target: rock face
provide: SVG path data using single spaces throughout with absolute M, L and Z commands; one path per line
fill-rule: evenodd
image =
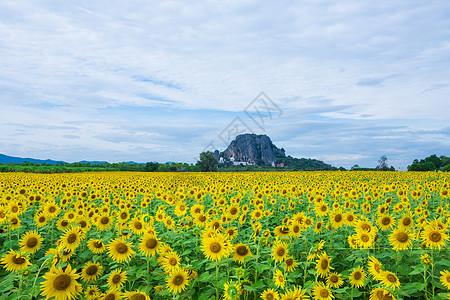
M 255 165 L 270 165 L 275 162 L 277 157 L 285 157 L 285 150 L 282 148 L 280 149 L 275 146 L 267 135 L 245 134 L 241 134 L 234 139 L 223 153 L 223 159 L 234 159 L 235 162 L 244 162 Z

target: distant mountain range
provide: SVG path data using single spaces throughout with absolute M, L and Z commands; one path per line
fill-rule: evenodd
M 20 164 L 26 162 L 42 164 L 49 164 L 53 165 L 60 164 L 64 164 L 67 162 L 63 161 L 57 161 L 49 159 L 44 160 L 40 159 L 28 158 L 17 157 L 0 154 L 0 164 L 7 164 L 11 163 Z M 85 163 L 98 164 L 107 163 L 109 162 L 103 161 L 90 161 L 82 160 L 84 161 L 80 161 L 80 163 Z M 145 164 L 143 163 L 139 163 L 131 161 L 128 161 L 123 163 L 134 164 Z
M 44 164 L 48 164 L 55 165 L 59 163 L 66 163 L 63 161 L 57 161 L 49 159 L 44 160 L 40 159 L 27 158 L 15 157 L 2 154 L 0 154 L 0 163 L 5 164 L 13 163 L 20 164 L 25 162 Z

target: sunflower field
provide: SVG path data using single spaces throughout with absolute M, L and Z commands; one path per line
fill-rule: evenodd
M 223 173 L 171 173 L 98 172 L 94 173 L 48 174 L 2 173 L 0 179 L 0 299 L 143 299 L 323 299 L 450 299 L 450 253 L 449 248 L 450 204 L 450 174 L 440 172 L 291 172 Z

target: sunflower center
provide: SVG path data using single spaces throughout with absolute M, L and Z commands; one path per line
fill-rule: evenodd
M 286 251 L 285 250 L 284 248 L 281 248 L 277 250 L 277 255 L 281 257 L 282 256 L 284 256 Z
M 203 222 L 207 219 L 206 218 L 204 215 L 201 215 L 199 218 L 200 221 Z
M 177 260 L 177 259 L 173 257 L 169 259 L 168 263 L 173 266 L 176 266 L 178 261 Z
M 145 295 L 138 293 L 140 294 L 135 294 L 130 297 L 130 300 L 146 300 L 146 299 Z
M 117 275 L 114 275 L 112 279 L 112 283 L 117 284 L 121 281 L 121 276 L 119 274 L 115 274 Z
M 216 242 L 213 242 L 212 244 L 211 242 L 210 249 L 213 253 L 217 253 L 220 252 L 221 248 L 221 247 L 220 243 Z
M 25 263 L 25 259 L 23 257 L 16 255 L 15 254 L 12 258 L 13 263 L 17 265 L 21 265 Z
M 396 276 L 392 275 L 393 274 L 388 274 L 387 276 L 387 280 L 392 283 L 398 282 L 397 281 L 397 280 Z
M 237 208 L 233 207 L 230 209 L 230 213 L 233 215 L 235 215 L 237 212 Z
M 321 261 L 321 269 L 325 270 L 326 269 L 328 268 L 328 260 L 325 259 Z
M 292 266 L 294 264 L 294 260 L 291 258 L 290 258 L 285 261 L 285 262 L 287 266 Z
M 141 222 L 135 222 L 134 227 L 137 229 L 142 229 L 143 226 Z
M 391 223 L 390 218 L 386 217 L 384 217 L 381 222 L 383 225 L 389 225 Z
M 328 298 L 329 294 L 328 290 L 326 289 L 321 289 L 320 292 L 320 296 L 323 298 Z
M 397 234 L 397 241 L 402 242 L 400 243 L 404 243 L 408 241 L 408 235 L 406 233 L 402 232 L 401 232 Z
M 68 237 L 67 239 L 68 243 L 72 244 L 73 243 L 77 240 L 77 235 L 75 233 L 71 233 Z
M 32 237 L 28 239 L 26 243 L 27 247 L 31 248 L 35 247 L 38 243 L 38 242 L 37 238 L 33 237 Z
M 95 241 L 94 240 L 93 245 L 95 248 L 101 248 L 103 245 L 101 242 Z
M 361 240 L 364 242 L 368 242 L 369 240 L 369 239 L 368 235 L 365 235 L 365 234 L 361 236 Z
M 273 294 L 270 293 L 266 295 L 266 299 L 269 300 L 273 300 L 274 298 Z
M 66 226 L 69 224 L 68 221 L 64 220 L 61 222 L 61 225 L 65 227 Z
M 362 276 L 361 272 L 356 272 L 353 276 L 355 280 L 360 280 Z
M 14 225 L 18 224 L 18 219 L 17 218 L 13 218 L 11 221 L 12 224 Z
M 56 207 L 52 206 L 49 208 L 49 212 L 52 213 L 54 213 L 56 211 Z
M 178 275 L 174 277 L 173 282 L 174 284 L 178 286 L 182 284 L 183 284 L 184 280 L 183 276 L 182 275 Z
M 40 218 L 38 219 L 40 223 L 42 223 L 47 219 L 43 216 L 40 216 L 42 217 L 38 217 Z
M 126 219 L 127 217 L 127 213 L 123 212 L 124 213 L 120 213 L 122 214 L 120 215 L 122 219 Z
M 105 300 L 115 300 L 116 298 L 114 294 L 111 293 L 109 294 L 105 297 Z
M 248 251 L 247 247 L 246 247 L 242 245 L 238 247 L 237 247 L 236 251 L 239 255 L 243 256 L 247 254 L 248 252 Z
M 17 210 L 19 210 L 17 206 L 13 206 L 15 207 L 12 207 L 12 212 L 15 213 L 19 211 Z
M 218 222 L 214 222 L 212 226 L 213 228 L 217 230 L 218 228 L 219 230 L 220 224 Z
M 354 218 L 353 215 L 349 215 L 348 217 L 347 215 L 347 219 L 349 222 L 353 221 Z
M 404 226 L 407 226 L 411 224 L 411 219 L 409 218 L 405 218 L 402 223 L 403 223 Z
M 381 268 L 380 265 L 376 264 L 375 263 L 374 268 L 377 273 L 380 273 L 381 272 Z
M 296 224 L 293 228 L 293 232 L 298 233 L 300 231 L 300 227 L 297 225 Z
M 436 232 L 432 232 L 429 236 L 431 241 L 433 242 L 437 242 L 441 241 L 442 238 L 440 233 L 435 231 Z
M 323 206 L 325 205 L 321 206 L 320 210 L 323 212 L 327 211 L 327 206 Z
M 334 219 L 336 223 L 337 222 L 338 223 L 342 221 L 342 215 L 341 214 L 337 214 Z
M 66 290 L 71 284 L 71 280 L 72 282 L 71 276 L 67 274 L 62 274 L 58 276 L 57 276 L 54 281 L 53 284 L 54 289 L 59 290 Z
M 92 276 L 96 274 L 98 270 L 98 267 L 96 265 L 93 265 L 89 266 L 86 270 L 86 274 L 90 276 Z
M 79 224 L 82 228 L 85 228 L 87 226 L 87 222 L 85 221 L 80 221 Z
M 118 243 L 115 248 L 118 253 L 123 254 L 128 252 L 128 246 L 124 243 Z
M 109 223 L 109 218 L 105 216 L 106 217 L 102 217 L 101 222 L 104 226 L 105 225 Z
M 154 249 L 157 245 L 157 240 L 155 238 L 151 238 L 147 240 L 146 243 L 146 247 L 149 249 Z

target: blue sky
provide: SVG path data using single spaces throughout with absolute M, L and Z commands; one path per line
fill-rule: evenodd
M 431 154 L 450 155 L 450 1 L 196 1 L 42 1 L 0 1 L 0 153 L 16 156 L 73 161 L 87 160 L 128 161 L 173 161 L 192 162 L 211 142 L 222 151 L 225 147 L 221 134 L 236 117 L 247 125 L 248 131 L 268 134 L 276 145 L 295 157 L 317 158 L 337 166 L 375 166 L 380 155 L 387 155 L 389 164 L 404 170 L 415 158 L 422 158 Z M 243 111 L 263 91 L 279 107 L 280 113 L 264 120 L 264 126 L 259 126 Z

